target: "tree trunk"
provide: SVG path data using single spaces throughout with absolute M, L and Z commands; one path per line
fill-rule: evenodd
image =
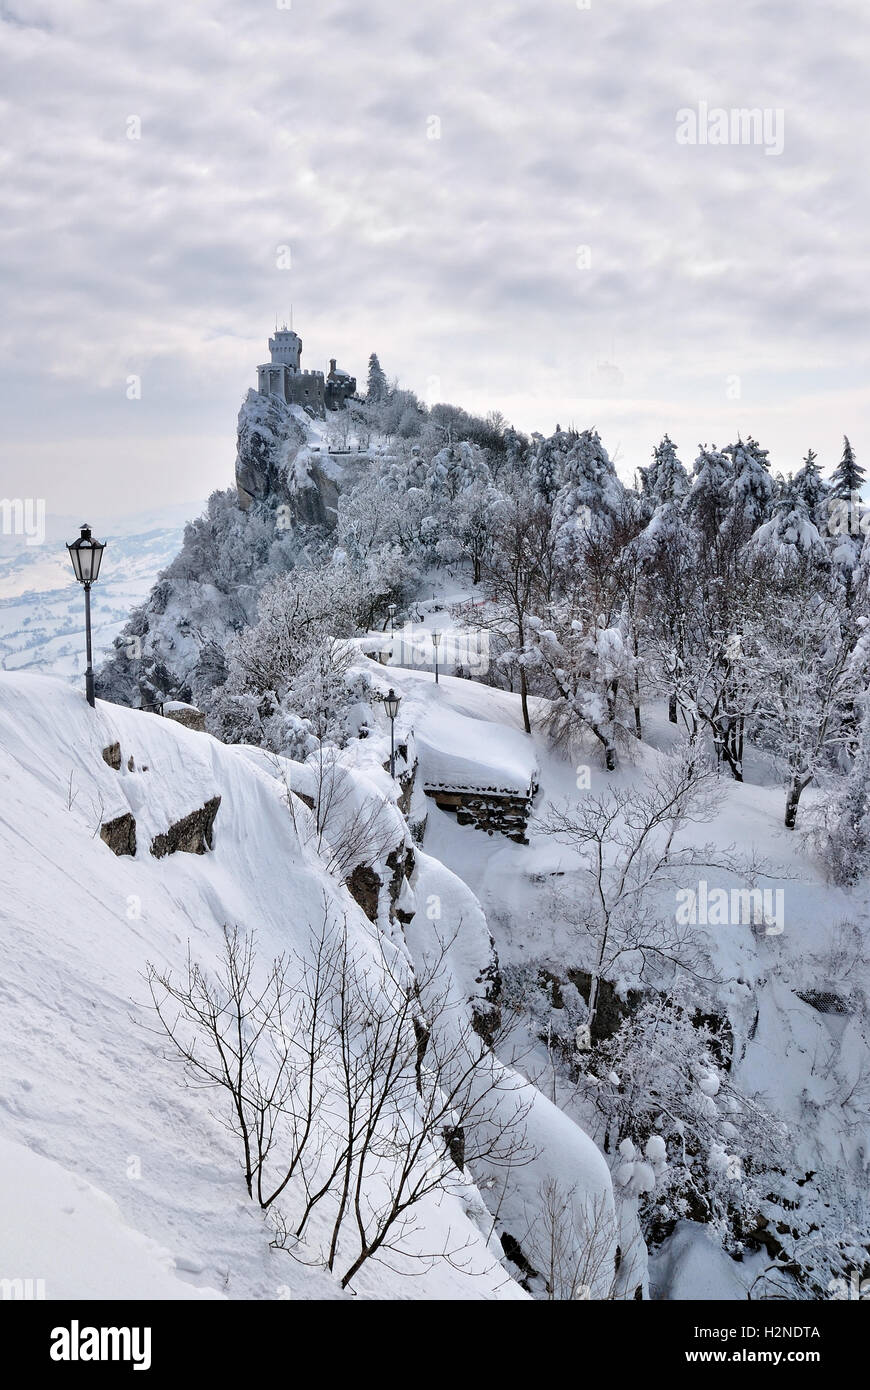
M 591 1030 L 596 1020 L 599 988 L 599 976 L 594 972 L 590 980 L 590 985 L 588 1009 L 588 1024 L 591 1036 Z
M 669 696 L 668 717 L 670 722 L 675 724 L 678 722 L 677 705 L 677 696 L 675 691 L 672 691 Z
M 520 683 L 521 703 L 525 732 L 531 734 L 531 727 L 528 704 L 528 695 L 525 669 L 522 665 L 520 668 Z
M 786 828 L 791 829 L 795 828 L 799 802 L 803 791 L 812 779 L 812 774 L 802 777 L 799 773 L 795 773 L 788 788 L 784 822 Z

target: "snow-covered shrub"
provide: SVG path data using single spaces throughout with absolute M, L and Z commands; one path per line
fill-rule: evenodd
M 228 742 L 252 742 L 295 758 L 302 759 L 316 746 L 316 739 L 344 742 L 352 731 L 349 719 L 360 692 L 350 689 L 347 678 L 353 654 L 338 634 L 352 622 L 346 608 L 352 599 L 342 585 L 340 572 L 294 572 L 276 579 L 264 589 L 260 599 L 258 621 L 229 642 L 227 679 L 215 693 L 207 711 L 211 730 Z
M 654 994 L 627 1017 L 617 1032 L 591 1049 L 577 1089 L 590 1113 L 598 1116 L 598 1137 L 606 1152 L 615 1153 L 614 1181 L 629 1196 L 640 1198 L 639 1211 L 646 1241 L 653 1244 L 664 1238 L 681 1218 L 698 1221 L 713 1227 L 726 1250 L 738 1251 L 745 1237 L 755 1229 L 770 1170 L 785 1166 L 788 1154 L 784 1128 L 732 1084 L 728 1067 L 727 1036 L 700 1019 L 692 1005 Z
M 843 885 L 853 884 L 870 871 L 870 703 L 862 719 L 860 743 L 848 777 L 836 784 L 819 810 L 812 834 L 816 841 L 828 874 L 833 882 Z

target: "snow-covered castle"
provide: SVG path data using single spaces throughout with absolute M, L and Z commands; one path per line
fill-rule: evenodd
M 336 366 L 336 360 L 331 358 L 328 376 L 320 371 L 303 370 L 301 366 L 302 340 L 292 329 L 288 329 L 286 323 L 268 341 L 271 361 L 258 366 L 258 393 L 262 395 L 278 395 L 286 401 L 305 407 L 322 417 L 326 410 L 342 409 L 346 400 L 356 394 L 356 379 Z

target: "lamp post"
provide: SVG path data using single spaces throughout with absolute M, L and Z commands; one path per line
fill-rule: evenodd
M 431 637 L 434 649 L 435 675 L 435 684 L 439 684 L 438 652 L 442 635 L 441 632 L 433 631 Z
M 384 698 L 384 706 L 391 723 L 391 739 L 390 772 L 391 777 L 395 778 L 395 724 L 401 697 L 396 694 L 392 687 Z
M 388 609 L 390 628 L 391 634 L 394 630 L 394 618 L 396 611 L 397 605 L 393 603 L 388 605 Z
M 86 646 L 87 663 L 86 674 L 86 693 L 88 702 L 91 707 L 95 707 L 94 676 L 92 660 L 92 648 L 90 594 L 91 584 L 98 579 L 105 544 L 94 539 L 89 526 L 82 524 L 80 537 L 67 545 L 76 579 L 83 584 L 85 593 Z

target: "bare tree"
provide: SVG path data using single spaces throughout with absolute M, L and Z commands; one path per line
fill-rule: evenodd
M 313 940 L 311 959 L 298 962 L 294 972 L 290 956 L 280 956 L 271 963 L 262 984 L 255 980 L 255 939 L 225 927 L 223 957 L 218 970 L 211 975 L 188 954 L 186 970 L 180 979 L 148 962 L 146 979 L 160 1027 L 173 1046 L 171 1055 L 183 1063 L 186 1085 L 225 1093 L 218 1116 L 241 1145 L 243 1174 L 249 1195 L 267 1210 L 292 1179 L 313 1136 L 325 1095 L 318 1071 L 329 1043 L 326 1006 L 334 992 L 340 957 L 330 944 L 326 908 L 321 931 Z
M 444 974 L 445 944 L 415 978 L 398 957 L 390 959 L 383 948 L 372 979 L 372 968 L 348 958 L 337 1000 L 338 1067 L 341 1120 L 333 1136 L 335 1204 L 326 1266 L 332 1271 L 348 1248 L 353 1254 L 340 1279 L 345 1287 L 369 1258 L 408 1254 L 407 1237 L 415 1227 L 418 1205 L 427 1195 L 456 1186 L 460 1172 L 479 1163 L 507 1167 L 529 1159 L 523 1124 L 529 1105 L 521 1078 L 503 1068 L 491 1046 L 476 1033 L 466 1012 L 459 1013 Z M 372 994 L 385 987 L 386 1003 L 372 1008 Z M 364 1014 L 366 1023 L 360 1045 L 356 1023 Z
M 393 805 L 386 796 L 371 794 L 362 799 L 357 790 L 352 773 L 342 762 L 336 749 L 321 742 L 307 763 L 314 773 L 314 811 L 318 852 L 323 854 L 330 871 L 343 880 L 358 865 L 373 865 L 403 844 L 403 828 Z
M 624 1250 L 619 1244 L 619 1223 L 609 1196 L 602 1194 L 594 1197 L 552 1176 L 540 1184 L 536 1206 L 520 1244 L 524 1257 L 542 1282 L 546 1301 L 615 1300 L 634 1293 L 641 1281 L 642 1241 L 638 1230 Z M 536 1282 L 533 1276 L 529 1282 L 533 1290 Z
M 524 1081 L 499 1063 L 489 1043 L 478 1036 L 467 1013 L 446 1023 L 458 1006 L 447 983 L 439 984 L 444 952 L 416 978 L 404 957 L 381 941 L 379 954 L 352 946 L 346 923 L 336 924 L 324 902 L 324 915 L 304 957 L 278 956 L 259 982 L 253 938 L 226 929 L 222 965 L 212 974 L 190 959 L 180 979 L 149 964 L 146 977 L 161 1030 L 171 1043 L 171 1054 L 183 1064 L 186 1083 L 222 1092 L 223 1103 L 216 1113 L 240 1145 L 247 1193 L 265 1209 L 274 1208 L 275 1244 L 298 1256 L 296 1243 L 311 1233 L 310 1217 L 317 1207 L 328 1214 L 321 1259 L 347 1286 L 369 1259 L 412 1256 L 406 1241 L 417 1222 L 419 1204 L 430 1194 L 462 1188 L 468 1163 L 511 1164 L 524 1160 L 524 1120 L 529 1104 Z M 430 1257 L 457 1258 L 461 1251 L 440 1250 Z
M 697 973 L 700 948 L 691 927 L 679 925 L 675 917 L 656 917 L 649 904 L 654 891 L 685 879 L 687 871 L 702 867 L 735 868 L 735 862 L 729 851 L 680 843 L 680 833 L 689 823 L 709 821 L 716 812 L 711 797 L 715 777 L 700 761 L 697 750 L 690 745 L 662 767 L 654 784 L 650 779 L 638 790 L 617 789 L 598 794 L 584 794 L 577 803 L 552 808 L 539 828 L 574 849 L 582 859 L 578 884 L 587 891 L 562 904 L 577 926 L 591 941 L 593 953 L 589 1003 L 589 1029 L 594 1025 L 601 982 L 621 958 L 634 953 L 641 961 L 641 977 L 649 964 Z
M 802 794 L 825 765 L 831 766 L 855 738 L 855 709 L 865 694 L 870 666 L 870 650 L 864 640 L 856 644 L 854 631 L 830 597 L 821 593 L 810 563 L 783 574 L 772 565 L 759 566 L 759 592 L 751 620 L 747 622 L 746 660 L 753 684 L 759 691 L 754 717 L 757 739 L 780 759 L 786 770 L 785 828 L 794 829 Z
M 531 632 L 527 619 L 546 598 L 552 570 L 554 544 L 548 507 L 528 487 L 508 497 L 495 523 L 493 543 L 481 566 L 482 581 L 492 601 L 486 616 L 478 619 L 481 626 L 494 627 L 506 641 L 507 649 L 501 658 L 502 662 L 511 665 L 518 673 L 523 721 L 526 732 L 531 732 L 527 670 Z

